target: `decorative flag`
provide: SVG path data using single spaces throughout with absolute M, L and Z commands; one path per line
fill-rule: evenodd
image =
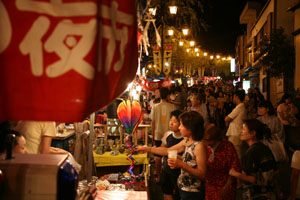
M 138 84 L 141 85 L 143 88 L 144 89 L 148 91 L 155 91 L 155 89 L 162 87 L 167 87 L 167 88 L 171 86 L 172 84 L 172 82 L 170 78 L 168 78 L 158 81 L 150 81 L 146 79 L 141 76 L 138 77 L 140 78 L 135 81 L 137 85 Z
M 0 110 L 0 121 L 7 120 L 30 120 L 71 122 L 80 121 L 93 112 L 108 104 L 122 93 L 135 76 L 137 69 L 137 37 L 135 0 L 45 0 L 41 1 L 35 0 L 1 0 L 0 5 Z
M 164 58 L 163 56 L 164 62 L 164 66 L 163 68 L 165 77 L 166 76 L 168 76 L 171 70 L 171 66 L 173 45 L 171 44 L 165 44 L 164 47 Z M 161 59 L 162 59 L 161 55 L 160 46 L 156 45 L 153 45 L 152 48 L 153 52 L 154 68 L 156 74 L 159 75 L 161 74 Z
M 164 47 L 164 72 L 165 76 L 168 76 L 171 71 L 172 59 L 172 55 L 173 45 L 171 44 L 165 44 Z
M 156 75 L 160 75 L 161 71 L 161 57 L 160 46 L 156 45 L 154 45 L 152 46 L 153 54 L 154 68 Z

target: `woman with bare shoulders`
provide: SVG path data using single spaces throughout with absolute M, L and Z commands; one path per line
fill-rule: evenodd
M 138 146 L 137 150 L 141 152 L 148 152 L 163 155 L 168 155 L 168 151 L 175 150 L 179 153 L 183 152 L 182 158 L 172 159 L 168 159 L 168 164 L 171 169 L 180 168 L 181 170 L 180 174 L 177 181 L 178 186 L 181 200 L 200 200 L 204 199 L 204 181 L 206 174 L 206 163 L 207 159 L 206 152 L 206 148 L 205 144 L 201 141 L 203 137 L 204 132 L 203 119 L 199 113 L 195 111 L 193 111 L 182 113 L 179 117 L 181 123 L 179 129 L 181 134 L 184 138 L 181 142 L 169 148 L 163 147 L 150 147 Z

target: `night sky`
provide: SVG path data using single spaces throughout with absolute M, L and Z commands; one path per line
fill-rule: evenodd
M 201 48 L 211 53 L 219 53 L 223 55 L 229 55 L 233 56 L 235 52 L 235 45 L 238 35 L 242 34 L 246 29 L 245 25 L 239 25 L 239 17 L 245 5 L 246 0 L 210 0 L 211 5 L 210 9 L 206 10 L 207 14 L 207 23 L 209 26 L 207 32 L 201 32 L 199 37 L 196 39 Z

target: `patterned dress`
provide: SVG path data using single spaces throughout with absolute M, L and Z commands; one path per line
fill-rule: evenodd
M 232 143 L 226 140 L 222 140 L 214 151 L 210 146 L 207 146 L 207 153 L 208 157 L 207 166 L 207 171 L 205 191 L 205 200 L 220 200 L 222 199 L 219 195 L 219 193 L 230 177 L 229 172 L 230 169 L 233 168 L 237 171 L 241 171 L 240 167 L 240 163 L 235 149 Z M 230 187 L 226 197 L 223 199 L 229 200 L 234 200 L 236 196 L 236 180 L 234 180 Z
M 201 187 L 203 187 L 202 183 L 201 185 L 201 180 L 193 176 L 189 173 L 182 169 L 181 168 L 181 172 L 178 178 L 178 185 L 179 189 L 188 192 L 202 192 Z M 185 149 L 184 153 L 182 157 L 182 161 L 186 163 L 189 166 L 193 168 L 197 168 L 196 158 L 194 154 L 194 152 L 195 146 L 200 142 L 195 142 L 187 146 L 188 140 L 187 140 L 185 144 Z

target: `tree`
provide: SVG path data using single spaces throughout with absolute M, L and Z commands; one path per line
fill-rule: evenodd
M 295 65 L 295 52 L 294 47 L 291 42 L 287 38 L 287 37 L 284 33 L 283 27 L 278 29 L 274 29 L 271 34 L 269 38 L 265 38 L 260 42 L 261 58 L 258 63 L 264 67 L 265 67 L 267 74 L 271 77 L 280 78 L 284 78 L 284 86 L 286 92 L 293 90 Z
M 151 0 L 149 7 L 156 7 L 157 9 L 155 18 L 162 20 L 157 20 L 159 27 L 163 19 L 163 23 L 167 26 L 172 26 L 176 28 L 182 28 L 188 25 L 194 37 L 202 30 L 207 30 L 207 25 L 205 19 L 205 10 L 209 5 L 209 1 L 205 0 L 189 0 L 181 1 L 155 0 Z M 168 13 L 168 5 L 172 5 L 170 4 L 175 3 L 178 8 L 178 11 L 175 17 L 166 13 Z

